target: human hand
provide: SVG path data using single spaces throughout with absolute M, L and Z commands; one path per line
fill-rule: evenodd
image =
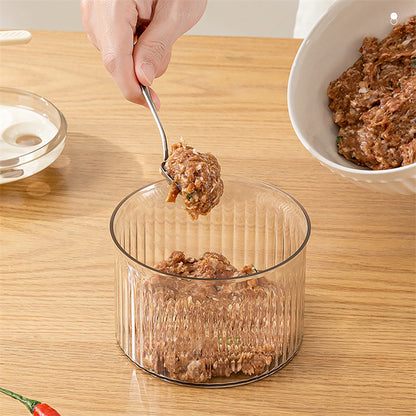
M 146 105 L 138 83 L 139 80 L 144 86 L 150 86 L 155 78 L 161 76 L 166 70 L 170 61 L 173 43 L 182 35 L 196 24 L 205 11 L 207 0 L 81 0 L 82 23 L 93 45 L 101 52 L 104 65 L 114 79 L 120 90 L 126 99 L 135 103 Z M 152 89 L 151 94 L 156 107 L 160 109 L 160 100 Z M 140 35 L 135 45 L 134 41 L 136 33 L 142 25 L 146 29 Z

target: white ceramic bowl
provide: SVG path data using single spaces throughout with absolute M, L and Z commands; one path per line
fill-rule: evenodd
M 337 153 L 336 138 L 339 127 L 333 122 L 332 113 L 328 107 L 327 89 L 330 82 L 338 77 L 359 58 L 359 49 L 365 36 L 374 36 L 381 39 L 388 35 L 396 22 L 403 22 L 409 17 L 416 14 L 416 4 L 414 0 L 337 0 L 315 26 L 302 44 L 293 63 L 288 84 L 288 108 L 291 121 L 297 136 L 308 151 L 333 172 L 353 181 L 358 185 L 376 191 L 394 194 L 416 194 L 416 164 L 387 170 L 375 171 L 356 165 Z

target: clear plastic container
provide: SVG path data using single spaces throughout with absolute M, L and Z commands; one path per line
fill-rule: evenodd
M 289 195 L 273 186 L 247 178 L 229 177 L 224 179 L 224 194 L 219 205 L 207 216 L 193 222 L 185 211 L 182 201 L 165 203 L 169 186 L 164 180 L 140 189 L 127 197 L 117 206 L 111 218 L 110 229 L 116 248 L 115 287 L 116 297 L 116 335 L 119 345 L 128 357 L 141 368 L 163 379 L 181 383 L 209 387 L 231 386 L 257 380 L 273 373 L 289 362 L 300 348 L 303 334 L 303 324 L 306 247 L 311 230 L 309 217 L 303 207 Z M 153 267 L 176 250 L 183 251 L 187 256 L 199 257 L 208 251 L 223 254 L 239 271 L 246 265 L 253 265 L 258 272 L 247 276 L 224 279 L 206 279 L 181 277 L 158 271 Z
M 0 184 L 6 183 L 22 179 L 37 173 L 44 169 L 56 160 L 64 148 L 67 130 L 67 124 L 64 116 L 53 104 L 44 98 L 26 91 L 10 88 L 0 88 Z

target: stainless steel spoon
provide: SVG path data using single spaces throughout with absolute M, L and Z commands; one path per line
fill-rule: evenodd
M 165 177 L 168 180 L 169 184 L 175 183 L 175 184 L 181 193 L 183 191 L 178 183 L 174 182 L 173 178 L 169 175 L 165 169 L 165 164 L 169 156 L 167 140 L 163 127 L 159 118 L 150 93 L 148 87 L 143 85 L 139 82 L 140 87 L 144 97 L 155 120 L 161 136 L 163 149 L 163 160 L 160 168 L 161 172 Z

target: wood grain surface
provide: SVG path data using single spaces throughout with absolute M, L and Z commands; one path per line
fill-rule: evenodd
M 113 247 L 109 232 L 109 218 L 120 199 L 139 187 L 159 179 L 158 167 L 162 156 L 159 134 L 149 111 L 124 100 L 84 33 L 56 32 L 34 32 L 30 44 L 0 48 L 0 84 L 34 92 L 52 101 L 64 114 L 68 122 L 67 143 L 62 155 L 47 169 L 27 179 L 0 186 L 0 272 L 1 276 L 0 301 L 0 386 L 48 403 L 65 416 L 190 415 L 415 415 L 415 311 L 415 198 L 411 196 L 389 196 L 362 189 L 325 169 L 302 147 L 291 126 L 286 105 L 286 90 L 290 67 L 301 41 L 289 39 L 224 38 L 183 36 L 175 45 L 172 61 L 167 73 L 153 84 L 162 101 L 160 116 L 171 144 L 182 136 L 199 150 L 217 154 L 225 174 L 239 174 L 275 184 L 301 201 L 312 219 L 312 234 L 308 248 L 305 311 L 305 336 L 300 352 L 286 368 L 262 381 L 236 388 L 212 390 L 183 387 L 161 381 L 137 369 L 121 352 L 114 337 Z M 20 403 L 0 395 L 1 416 L 29 414 Z

